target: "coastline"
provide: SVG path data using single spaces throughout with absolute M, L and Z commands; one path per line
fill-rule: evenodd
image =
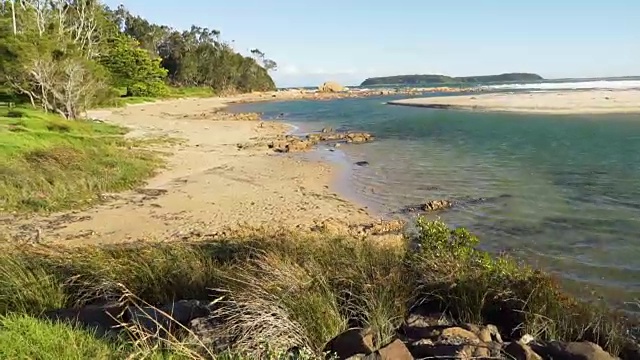
M 472 95 L 461 95 L 442 97 L 419 98 L 389 101 L 389 105 L 458 110 L 477 111 L 508 112 L 551 114 L 625 114 L 640 113 L 640 90 L 587 90 L 581 91 L 524 92 L 516 93 L 499 93 Z
M 483 258 L 485 266 L 477 267 L 476 255 L 484 254 L 462 238 L 451 248 L 436 244 L 455 233 L 442 222 L 424 223 L 419 237 L 393 236 L 404 241 L 422 241 L 423 249 L 418 261 L 408 261 L 412 247 L 388 247 L 377 238 L 321 236 L 308 238 L 306 232 L 322 224 L 322 233 L 341 233 L 333 230 L 343 225 L 371 223 L 373 216 L 331 191 L 339 171 L 328 162 L 297 154 L 276 154 L 265 146 L 266 140 L 291 132 L 292 127 L 286 123 L 257 121 L 250 113 L 235 117 L 219 110 L 227 105 L 225 100 L 213 98 L 170 101 L 91 113 L 92 117 L 131 128 L 129 136 L 143 138 L 163 136 L 182 138 L 184 142 L 159 142 L 155 149 L 169 154 L 167 169 L 154 176 L 143 189 L 120 194 L 105 194 L 110 200 L 87 211 L 76 211 L 29 219 L 27 223 L 50 222 L 43 238 L 45 243 L 72 245 L 71 248 L 36 245 L 16 248 L 16 258 L 26 257 L 53 279 L 66 279 L 58 272 L 70 263 L 85 265 L 74 268 L 87 285 L 104 284 L 103 274 L 114 276 L 108 280 L 126 284 L 132 293 L 158 294 L 182 301 L 209 296 L 208 291 L 219 286 L 217 273 L 237 275 L 254 260 L 242 257 L 256 250 L 269 252 L 275 266 L 258 275 L 257 283 L 265 283 L 265 274 L 285 274 L 282 284 L 289 290 L 292 279 L 309 284 L 308 277 L 288 276 L 294 268 L 323 279 L 340 273 L 331 284 L 349 284 L 348 288 L 330 289 L 337 300 L 354 282 L 365 286 L 355 290 L 371 299 L 370 288 L 391 288 L 392 304 L 404 304 L 415 300 L 416 290 L 431 286 L 425 294 L 418 292 L 420 305 L 437 298 L 466 311 L 483 314 L 485 309 L 507 311 L 511 314 L 523 314 L 551 306 L 550 321 L 568 321 L 579 319 L 576 329 L 598 324 L 598 334 L 621 328 L 602 340 L 599 336 L 574 338 L 569 331 L 563 341 L 599 341 L 607 345 L 611 337 L 625 346 L 624 350 L 635 351 L 623 335 L 628 323 L 598 307 L 581 307 L 565 297 L 554 280 L 507 258 Z M 123 251 L 110 252 L 111 247 L 77 247 L 73 246 L 124 242 L 129 240 L 205 240 L 201 242 L 176 241 L 169 244 L 143 243 L 122 247 Z M 466 321 L 472 330 L 481 326 L 503 326 L 499 318 L 480 317 Z M 224 255 L 233 259 L 230 266 L 199 247 L 223 245 Z M 513 285 L 504 274 L 518 278 L 524 305 L 514 304 Z M 264 233 L 234 233 L 232 227 L 244 224 L 255 227 L 265 225 Z M 479 293 L 489 295 L 493 302 L 463 302 L 456 301 Z M 409 309 L 392 307 L 389 320 L 413 316 Z M 480 276 L 491 282 L 455 286 Z M 280 228 L 302 231 L 281 236 L 272 233 Z M 315 261 L 305 262 L 292 254 L 308 254 Z M 55 314 L 68 311 L 63 304 L 53 308 Z M 320 319 L 330 312 L 328 307 L 320 307 Z M 161 299 L 145 298 L 159 306 L 165 306 Z M 356 274 L 354 278 L 341 277 L 343 273 Z M 517 328 L 507 328 L 505 334 L 513 334 Z M 327 339 L 321 337 L 317 339 L 321 347 Z M 35 261 L 45 254 L 47 261 Z M 175 302 L 165 304 L 172 309 Z
M 323 160 L 297 154 L 276 154 L 266 146 L 265 141 L 294 131 L 294 126 L 285 123 L 266 121 L 237 121 L 221 120 L 219 111 L 238 98 L 203 98 L 171 100 L 108 110 L 103 109 L 89 112 L 88 116 L 130 128 L 129 138 L 168 137 L 182 139 L 180 143 L 166 142 L 157 145 L 152 149 L 167 153 L 167 166 L 147 182 L 145 188 L 116 194 L 105 194 L 106 202 L 86 210 L 71 211 L 20 219 L 0 229 L 13 237 L 27 224 L 42 231 L 44 241 L 73 245 L 107 243 L 115 243 L 130 240 L 164 240 L 188 237 L 194 234 L 210 235 L 245 226 L 256 227 L 265 226 L 309 230 L 326 221 L 334 222 L 339 227 L 345 228 L 374 222 L 375 218 L 362 207 L 345 199 L 337 193 L 335 183 L 340 171 L 337 165 Z

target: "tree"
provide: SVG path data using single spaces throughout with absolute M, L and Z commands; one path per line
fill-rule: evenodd
M 129 96 L 159 96 L 167 91 L 166 83 L 176 86 L 207 86 L 220 93 L 243 92 L 274 89 L 275 85 L 267 72 L 276 69 L 277 65 L 258 50 L 250 58 L 237 53 L 229 42 L 222 40 L 219 31 L 195 25 L 182 32 L 163 25 L 154 24 L 139 16 L 133 16 L 123 5 L 112 11 L 98 0 L 6 0 L 0 5 L 0 86 L 11 88 L 13 93 L 30 99 L 33 106 L 71 118 L 77 118 L 83 110 L 116 96 L 115 88 L 126 88 Z
M 256 60 L 256 61 L 261 63 L 263 68 L 264 68 L 268 71 L 273 71 L 277 70 L 277 63 L 274 61 L 270 59 L 266 58 L 266 56 L 263 52 L 256 48 L 256 49 L 249 50 Z
M 7 28 L 6 22 L 0 23 L 0 70 L 2 81 L 17 92 L 28 96 L 34 106 L 39 105 L 46 111 L 56 112 L 68 118 L 76 118 L 85 107 L 92 106 L 106 91 L 104 71 L 92 61 L 99 52 L 99 42 L 97 26 L 100 9 L 95 1 L 74 1 L 52 0 L 46 2 L 35 0 L 21 0 L 16 8 L 15 33 Z
M 121 6 L 114 12 L 119 24 L 123 24 L 122 31 L 140 42 L 140 46 L 155 56 L 159 56 L 163 67 L 167 69 L 169 82 L 176 86 L 207 86 L 221 93 L 229 93 L 241 91 L 270 90 L 275 88 L 273 81 L 267 73 L 268 70 L 275 70 L 277 66 L 275 61 L 265 58 L 263 52 L 260 57 L 246 58 L 234 51 L 231 45 L 221 39 L 219 31 L 194 25 L 189 30 L 179 31 L 151 23 L 141 17 L 130 14 Z
M 111 76 L 111 82 L 113 86 L 127 88 L 127 96 L 158 96 L 166 93 L 167 89 L 164 83 L 167 74 L 167 70 L 161 67 L 159 58 L 152 59 L 150 55 L 146 50 L 139 47 L 139 43 L 135 40 L 124 34 L 120 34 L 108 40 L 108 49 L 99 59 L 100 64 L 108 70 Z

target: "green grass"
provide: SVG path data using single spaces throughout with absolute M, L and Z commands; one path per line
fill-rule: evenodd
M 477 239 L 463 230 L 451 230 L 441 223 L 421 221 L 418 225 L 419 233 L 402 244 L 376 244 L 366 240 L 322 234 L 307 234 L 259 229 L 216 241 L 159 243 L 139 243 L 119 246 L 68 248 L 39 246 L 6 246 L 0 257 L 0 310 L 5 314 L 37 315 L 44 310 L 65 306 L 80 306 L 106 297 L 113 298 L 129 292 L 145 303 L 158 305 L 177 299 L 223 299 L 217 315 L 226 320 L 224 330 L 235 338 L 232 354 L 254 358 L 264 354 L 266 343 L 276 354 L 297 345 L 316 355 L 329 339 L 351 326 L 371 327 L 378 345 L 389 340 L 410 309 L 421 307 L 443 311 L 457 321 L 495 324 L 504 336 L 517 338 L 525 333 L 534 334 L 537 339 L 566 341 L 585 340 L 596 342 L 614 354 L 621 354 L 630 343 L 627 337 L 628 323 L 623 316 L 599 304 L 582 302 L 566 295 L 556 281 L 549 276 L 502 257 L 494 258 L 474 249 Z M 175 354 L 184 354 L 184 344 L 177 341 L 166 345 Z M 409 246 L 418 243 L 419 249 Z
M 108 124 L 81 120 L 70 121 L 57 116 L 26 108 L 0 108 L 0 212 L 22 212 L 53 211 L 86 206 L 95 203 L 101 193 L 121 191 L 143 184 L 144 179 L 150 177 L 161 162 L 157 155 L 141 149 L 136 149 L 133 142 L 123 139 L 126 129 Z
M 11 315 L 0 318 L 0 359 L 29 359 L 48 360 L 67 359 L 71 360 L 96 359 L 121 359 L 126 357 L 114 344 L 95 337 L 92 333 L 67 325 L 48 322 L 23 315 Z
M 120 107 L 128 105 L 147 103 L 155 102 L 161 100 L 183 98 L 202 98 L 215 96 L 216 94 L 210 87 L 175 87 L 169 86 L 168 91 L 165 95 L 158 97 L 125 96 L 126 89 L 117 89 L 120 96 L 108 101 L 101 105 L 101 107 Z
M 216 96 L 215 92 L 211 88 L 207 87 L 169 87 L 169 93 L 168 97 L 207 97 Z

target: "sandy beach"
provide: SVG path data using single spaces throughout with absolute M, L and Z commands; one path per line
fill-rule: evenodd
M 306 160 L 295 154 L 276 154 L 265 145 L 265 140 L 287 132 L 290 128 L 284 123 L 249 121 L 219 121 L 216 111 L 230 102 L 252 100 L 247 96 L 239 98 L 186 99 L 130 106 L 122 109 L 92 111 L 87 115 L 131 128 L 130 137 L 148 137 L 167 136 L 184 140 L 179 143 L 163 143 L 156 149 L 167 153 L 167 167 L 150 180 L 145 188 L 118 194 L 105 194 L 105 203 L 85 211 L 76 211 L 2 222 L 0 232 L 19 238 L 39 230 L 45 242 L 63 242 L 67 244 L 108 243 L 142 239 L 171 239 L 200 234 L 211 234 L 243 224 L 254 226 L 273 225 L 308 229 L 324 219 L 339 218 L 343 224 L 369 223 L 373 220 L 366 210 L 339 197 L 332 187 L 337 170 L 330 164 Z M 238 144 L 256 144 L 239 150 Z
M 487 111 L 522 112 L 533 113 L 566 114 L 597 114 L 620 113 L 640 113 L 640 90 L 590 90 L 586 91 L 565 91 L 522 93 L 502 93 L 421 98 L 392 101 L 388 104 L 395 105 L 443 109 L 453 109 Z

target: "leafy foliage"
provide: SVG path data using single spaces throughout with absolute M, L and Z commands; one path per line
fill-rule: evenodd
M 228 93 L 273 90 L 275 86 L 267 71 L 276 69 L 277 64 L 256 48 L 249 57 L 237 53 L 230 43 L 221 40 L 219 31 L 193 26 L 188 31 L 179 31 L 166 26 L 153 24 L 142 18 L 131 14 L 122 6 L 112 11 L 98 0 L 77 1 L 63 0 L 22 0 L 0 8 L 0 86 L 11 89 L 13 97 L 20 95 L 28 99 L 34 107 L 40 107 L 47 112 L 55 112 L 67 118 L 77 118 L 88 108 L 111 103 L 121 89 L 126 89 L 126 97 L 160 97 L 172 95 L 165 83 L 180 87 L 208 87 L 215 93 Z
M 154 57 L 160 58 L 162 66 L 168 71 L 168 80 L 175 86 L 207 86 L 220 93 L 231 92 L 245 92 L 270 90 L 276 87 L 267 71 L 276 69 L 277 65 L 274 61 L 266 58 L 265 54 L 256 49 L 250 53 L 253 57 L 244 56 L 234 51 L 232 45 L 222 40 L 219 31 L 193 25 L 189 30 L 181 32 L 165 26 L 150 23 L 141 17 L 130 14 L 124 7 L 120 6 L 113 13 L 116 23 L 120 25 L 124 33 L 135 39 L 140 43 L 140 47 L 146 50 Z
M 137 41 L 123 34 L 119 34 L 113 38 L 108 40 L 109 45 L 105 54 L 100 57 L 99 62 L 110 72 L 114 86 L 127 88 L 127 96 L 158 96 L 165 95 L 168 91 L 163 81 L 167 74 L 167 70 L 161 67 L 159 59 L 152 59 L 149 53 L 145 50 L 139 47 Z

